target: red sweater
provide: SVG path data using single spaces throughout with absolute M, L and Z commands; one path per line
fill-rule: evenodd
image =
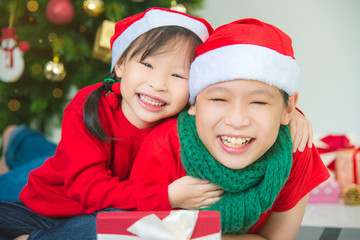
M 37 213 L 51 217 L 72 216 L 96 211 L 110 207 L 122 209 L 136 209 L 136 188 L 142 189 L 146 183 L 132 180 L 128 180 L 135 156 L 144 137 L 151 129 L 140 130 L 131 124 L 125 117 L 121 109 L 113 110 L 102 96 L 99 106 L 99 115 L 105 131 L 111 136 L 117 140 L 112 143 L 105 143 L 92 136 L 85 127 L 83 115 L 83 106 L 88 95 L 103 83 L 101 83 L 81 89 L 64 111 L 61 138 L 54 156 L 47 159 L 41 167 L 31 172 L 27 184 L 20 194 L 20 200 L 30 209 Z M 148 186 L 154 191 L 158 191 L 156 186 Z M 167 199 L 167 192 L 163 192 Z
M 160 183 L 164 187 L 179 178 L 187 174 L 182 165 L 180 157 L 180 145 L 177 128 L 177 120 L 173 119 L 162 123 L 157 126 L 153 130 L 143 142 L 136 159 L 134 163 L 130 179 L 152 179 L 154 185 Z M 295 206 L 301 199 L 315 187 L 327 179 L 329 174 L 320 157 L 314 145 L 312 148 L 307 148 L 302 152 L 297 152 L 293 154 L 293 163 L 289 178 L 281 191 L 273 205 L 269 210 L 261 215 L 258 221 L 249 232 L 251 233 L 256 232 L 260 229 L 271 212 L 272 211 L 280 212 L 289 210 Z M 171 207 L 168 201 L 164 201 L 163 192 L 152 192 L 146 190 L 138 193 L 138 201 L 142 202 L 142 210 L 170 210 Z

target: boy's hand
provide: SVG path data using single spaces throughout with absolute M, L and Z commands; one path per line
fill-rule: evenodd
M 306 143 L 310 149 L 312 147 L 313 139 L 313 131 L 311 122 L 303 115 L 298 111 L 295 111 L 294 115 L 292 119 L 289 124 L 291 136 L 293 144 L 293 152 L 296 152 L 298 149 L 301 153 L 305 149 L 306 145 Z
M 176 180 L 169 185 L 168 188 L 169 201 L 173 209 L 174 208 L 193 209 L 204 208 L 208 207 L 213 204 L 220 199 L 224 192 L 225 191 L 216 185 L 204 180 L 197 179 L 190 176 L 185 176 Z

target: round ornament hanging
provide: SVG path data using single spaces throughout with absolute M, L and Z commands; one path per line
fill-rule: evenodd
M 64 25 L 71 22 L 74 16 L 74 7 L 72 3 L 68 0 L 52 0 L 47 4 L 46 9 L 46 15 L 50 22 L 51 22 L 57 25 Z
M 63 63 L 59 62 L 55 57 L 54 60 L 55 61 L 51 61 L 47 62 L 44 68 L 44 74 L 47 79 L 51 81 L 58 82 L 62 81 L 66 76 L 66 72 Z
M 88 16 L 92 17 L 96 17 L 103 13 L 104 9 L 104 4 L 103 0 L 85 0 L 82 6 L 84 11 Z
M 181 12 L 186 13 L 187 11 L 186 7 L 182 4 L 177 3 L 177 1 L 176 0 L 172 0 L 171 2 L 171 6 L 170 9 L 173 10 Z
M 23 58 L 23 55 L 30 47 L 29 43 L 24 41 L 17 42 L 17 38 L 19 38 L 15 35 L 16 29 L 13 27 L 6 27 L 2 29 L 2 35 L 0 38 L 1 45 L 0 52 L 0 79 L 5 82 L 16 82 L 20 78 L 23 73 L 25 65 L 25 62 Z

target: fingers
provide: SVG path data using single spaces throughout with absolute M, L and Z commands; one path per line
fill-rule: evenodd
M 215 191 L 221 189 L 219 186 L 208 181 L 203 179 L 199 179 L 189 176 L 188 176 L 183 177 L 185 181 L 187 181 L 188 186 L 189 185 L 192 185 L 199 186 L 199 188 L 203 189 L 202 193 L 203 192 Z
M 301 128 L 297 128 L 296 124 L 293 124 L 290 129 L 290 132 L 293 144 L 293 152 L 296 152 L 299 148 L 299 151 L 304 151 L 302 150 L 301 149 L 301 145 L 303 141 L 302 141 L 304 133 L 303 132 L 299 132 Z M 306 145 L 306 142 L 305 143 Z
M 309 133 L 308 143 L 308 147 L 311 148 L 312 148 L 313 142 L 313 131 L 312 124 L 310 124 L 309 127 L 309 131 L 310 135 Z
M 204 180 L 197 179 L 190 176 L 186 176 L 173 181 L 168 187 L 168 195 L 170 204 L 173 208 L 196 209 L 203 207 L 209 206 L 220 199 L 225 191 L 218 186 L 208 181 Z
M 308 123 L 306 127 L 303 128 L 305 129 L 304 131 L 299 144 L 298 149 L 302 153 L 307 145 L 310 149 L 312 147 L 313 141 L 313 131 L 311 123 L 308 120 Z
M 209 207 L 221 199 L 221 197 L 217 197 L 215 198 L 209 198 L 203 201 L 201 205 L 197 208 L 207 208 Z
M 184 182 L 185 180 L 187 184 L 192 185 L 202 184 L 206 184 L 210 183 L 209 181 L 202 179 L 195 178 L 191 176 L 185 176 L 181 178 L 181 180 L 182 178 Z
M 209 207 L 221 199 L 225 191 L 223 189 L 219 189 L 215 191 L 210 191 L 203 194 L 202 199 L 199 204 L 198 208 L 205 208 Z
M 291 124 L 290 125 L 290 131 L 291 137 L 293 144 L 293 152 L 300 151 L 302 153 L 307 145 L 310 149 L 312 147 L 313 141 L 313 131 L 311 123 L 307 120 L 306 122 L 302 121 L 295 121 Z
M 296 140 L 293 142 L 294 146 L 294 153 L 296 150 L 296 145 L 294 144 L 297 144 L 297 149 L 302 153 L 307 145 L 310 149 L 312 147 L 313 141 L 313 130 L 310 121 L 307 121 L 306 125 L 304 122 L 304 125 L 306 126 L 302 126 L 297 132 L 296 137 L 295 135 Z M 301 135 L 300 129 L 304 129 L 303 130 Z

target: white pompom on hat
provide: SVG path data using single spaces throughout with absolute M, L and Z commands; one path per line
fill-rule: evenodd
M 194 17 L 184 13 L 164 8 L 153 7 L 144 12 L 136 14 L 127 18 L 123 19 L 115 24 L 115 31 L 110 40 L 112 52 L 111 71 L 125 50 L 137 37 L 150 30 L 158 27 L 167 26 L 178 26 L 186 28 L 193 32 L 204 42 L 209 36 L 213 29 L 207 21 L 201 18 Z
M 190 68 L 189 79 L 190 103 L 194 103 L 197 95 L 208 86 L 220 82 L 238 79 L 258 80 L 277 87 L 292 96 L 297 90 L 298 80 L 300 72 L 300 68 L 295 60 L 291 38 L 275 26 L 260 21 L 256 19 L 243 19 L 218 27 L 210 36 L 207 40 L 196 49 L 197 55 Z

